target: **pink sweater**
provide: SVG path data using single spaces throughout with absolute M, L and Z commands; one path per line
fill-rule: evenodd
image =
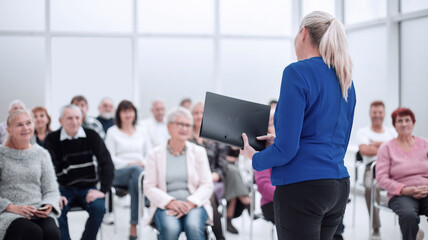
M 403 187 L 408 186 L 415 186 L 428 185 L 428 140 L 422 138 L 414 137 L 414 146 L 410 152 L 405 152 L 397 145 L 396 138 L 382 144 L 378 151 L 376 167 L 376 178 L 380 187 L 384 189 L 388 192 L 388 201 L 394 196 L 399 196 Z
M 268 170 L 258 171 L 254 171 L 255 173 L 255 181 L 258 188 L 258 190 L 261 194 L 262 196 L 260 205 L 262 206 L 270 202 L 273 202 L 273 197 L 275 189 L 275 186 L 272 185 L 270 180 L 271 174 L 272 169 L 266 169 Z

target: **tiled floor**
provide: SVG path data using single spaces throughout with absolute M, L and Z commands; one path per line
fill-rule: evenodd
M 344 221 L 345 226 L 344 239 L 349 240 L 360 240 L 369 239 L 368 234 L 368 221 L 369 223 L 368 212 L 363 198 L 360 193 L 356 199 L 351 200 L 356 202 L 356 213 L 354 226 L 353 219 L 352 202 L 348 204 L 347 210 L 345 214 Z M 115 231 L 113 226 L 103 224 L 102 229 L 103 240 L 124 240 L 128 239 L 129 232 L 129 208 L 118 206 L 117 208 L 117 220 L 116 218 L 117 231 Z M 398 220 L 393 213 L 382 211 L 380 213 L 382 227 L 381 228 L 381 236 L 383 240 L 397 240 L 401 239 L 401 234 L 398 223 Z M 246 240 L 250 240 L 250 218 L 246 212 L 240 218 L 233 220 L 235 227 L 237 227 L 240 233 L 236 235 L 230 234 L 226 234 L 226 239 L 235 240 L 241 239 Z M 69 218 L 70 230 L 72 239 L 80 239 L 80 238 L 87 215 L 83 212 L 74 212 L 69 214 Z M 263 220 L 255 220 L 253 223 L 254 228 L 252 238 L 256 240 L 260 239 L 267 240 L 271 239 L 271 225 Z M 141 228 L 141 239 L 147 240 L 152 239 L 156 239 L 156 235 L 151 228 L 146 226 Z M 426 236 L 428 234 L 428 223 L 426 217 L 421 216 L 420 228 L 424 230 Z M 353 159 L 345 161 L 351 175 L 353 172 Z M 256 211 L 260 212 L 259 206 Z

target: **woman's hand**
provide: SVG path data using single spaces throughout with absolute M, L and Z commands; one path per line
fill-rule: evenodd
M 229 162 L 233 163 L 239 160 L 238 159 L 237 157 L 230 156 L 226 156 L 226 160 Z
M 428 186 L 424 185 L 425 186 L 417 186 L 419 187 L 413 186 L 407 186 L 403 188 L 402 189 L 400 192 L 401 195 L 410 196 L 416 199 L 420 199 L 426 197 L 428 194 Z
M 420 186 L 416 187 L 416 191 L 413 195 L 413 198 L 417 199 L 421 199 L 426 197 L 428 194 L 428 186 L 426 185 L 422 186 Z
M 403 187 L 400 192 L 400 195 L 407 196 L 413 196 L 414 192 L 415 194 L 416 189 L 417 188 L 412 186 L 410 187 Z
M 188 206 L 184 204 L 184 202 L 173 199 L 173 200 L 170 201 L 165 207 L 168 209 L 167 214 L 175 216 L 178 218 L 182 217 L 183 215 L 187 214 L 188 210 L 187 211 Z
M 7 212 L 11 212 L 16 214 L 21 215 L 30 220 L 32 216 L 34 216 L 35 211 L 36 211 L 35 207 L 34 207 L 30 205 L 26 205 L 18 206 L 20 205 L 9 204 L 5 210 Z
M 219 182 L 220 180 L 220 175 L 216 172 L 212 172 L 212 178 L 213 182 Z
M 44 205 L 44 207 L 48 207 L 44 210 L 36 210 L 34 213 L 35 216 L 39 218 L 47 218 L 49 214 L 50 214 L 52 210 L 52 206 L 50 205 Z
M 89 203 L 95 200 L 100 198 L 104 198 L 105 196 L 106 195 L 102 192 L 98 190 L 94 189 L 90 189 L 87 194 L 86 197 L 86 202 Z
M 136 161 L 128 163 L 128 165 L 137 165 L 143 167 L 141 168 L 145 168 L 145 164 L 139 161 Z
M 266 141 L 266 147 L 268 147 L 273 144 L 275 137 L 275 135 L 273 134 L 268 134 L 266 135 L 257 137 L 257 140 L 262 141 Z
M 249 143 L 247 135 L 244 133 L 243 132 L 242 136 L 244 144 L 244 148 L 240 150 L 240 154 L 251 160 L 252 160 L 253 155 L 258 152 L 255 149 L 249 145 Z
M 63 197 L 65 196 L 60 196 L 59 206 L 62 211 L 63 207 L 64 206 L 68 205 L 68 202 L 67 198 Z

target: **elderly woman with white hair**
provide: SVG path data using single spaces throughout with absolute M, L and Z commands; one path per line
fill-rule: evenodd
M 199 240 L 204 238 L 204 225 L 212 222 L 213 210 L 210 203 L 210 198 L 213 192 L 213 184 L 206 151 L 204 148 L 187 141 L 192 131 L 193 119 L 191 113 L 186 109 L 181 106 L 170 111 L 167 117 L 167 125 L 170 136 L 168 142 L 153 149 L 149 154 L 147 159 L 146 170 L 144 181 L 144 191 L 150 202 L 150 216 L 147 223 L 154 225 L 159 230 L 159 240 L 167 239 L 166 240 L 178 239 L 180 233 L 184 231 L 188 240 Z
M 7 127 L 8 137 L 4 146 L 0 146 L 0 239 L 10 240 L 56 240 L 61 238 L 60 232 L 54 219 L 59 216 L 60 211 L 59 206 L 59 192 L 53 165 L 49 153 L 37 144 L 31 145 L 30 140 L 34 132 L 34 124 L 30 114 L 23 110 L 16 110 L 9 114 L 7 121 Z
M 25 105 L 21 100 L 17 99 L 9 103 L 8 114 L 10 114 L 16 110 L 22 109 L 21 110 L 25 109 Z M 0 125 L 0 146 L 6 139 L 7 133 L 6 129 L 7 127 L 7 123 L 5 122 L 1 122 Z

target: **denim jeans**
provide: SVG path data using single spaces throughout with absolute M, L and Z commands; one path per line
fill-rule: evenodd
M 65 207 L 64 205 L 62 210 L 61 215 L 58 220 L 62 238 L 62 240 L 70 240 L 69 230 L 68 225 L 67 214 L 70 208 L 74 206 L 81 206 L 88 212 L 89 216 L 85 226 L 85 229 L 82 235 L 82 240 L 95 240 L 104 215 L 106 211 L 105 204 L 105 198 L 100 198 L 95 200 L 89 203 L 86 202 L 86 196 L 89 190 L 94 188 L 87 188 L 83 189 L 71 188 L 60 187 L 60 191 L 61 195 L 67 198 L 68 203 Z
M 154 221 L 157 228 L 160 233 L 158 237 L 159 240 L 171 240 L 178 239 L 181 232 L 184 231 L 188 240 L 200 240 L 205 238 L 204 232 L 205 226 L 206 221 L 208 216 L 206 210 L 202 207 L 191 209 L 188 214 L 178 219 L 174 216 L 167 215 L 166 212 L 168 210 L 157 209 L 154 216 Z
M 131 165 L 120 169 L 116 169 L 113 182 L 113 186 L 125 186 L 128 190 L 131 198 L 130 211 L 131 220 L 130 223 L 133 224 L 138 224 L 138 195 L 139 191 L 138 186 L 138 180 L 140 175 L 143 170 L 142 166 L 135 165 Z

